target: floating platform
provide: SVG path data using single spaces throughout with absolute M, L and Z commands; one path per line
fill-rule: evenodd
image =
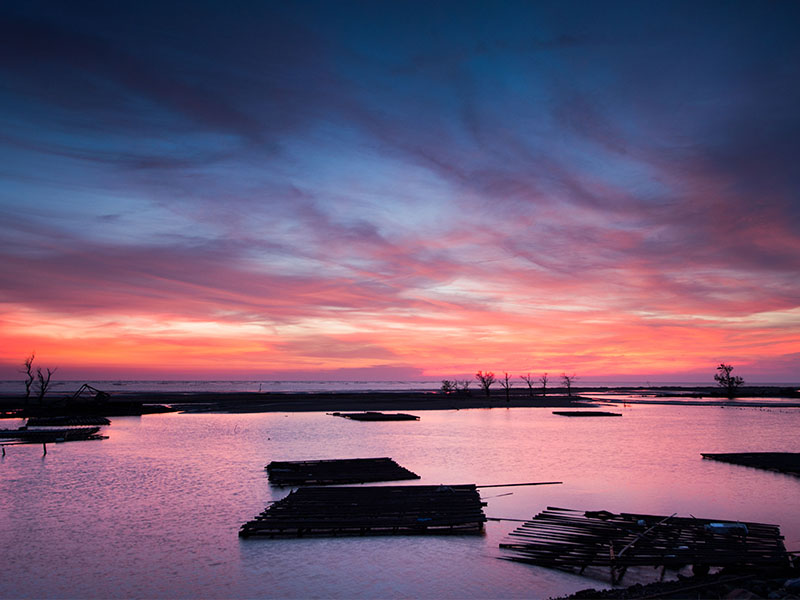
M 27 422 L 27 427 L 65 427 L 88 426 L 105 426 L 110 425 L 110 420 L 103 416 L 91 415 L 68 415 L 64 416 L 48 416 L 30 417 Z
M 7 439 L 14 440 L 14 443 L 49 443 L 71 441 L 78 441 L 100 439 L 104 439 L 107 437 L 98 434 L 100 427 L 75 427 L 77 428 L 31 430 L 27 429 L 5 430 L 0 430 L 0 439 Z
M 260 536 L 272 538 L 283 537 L 448 534 L 477 534 L 482 532 L 486 520 L 476 485 L 350 487 L 306 487 L 295 490 L 285 498 L 273 504 L 253 520 L 243 525 L 238 533 L 242 537 Z
M 409 414 L 401 413 L 364 412 L 358 413 L 345 413 L 335 412 L 331 415 L 358 421 L 405 421 L 420 420 L 419 416 Z
M 775 471 L 793 475 L 800 476 L 800 453 L 770 452 L 750 452 L 746 453 L 702 453 L 703 458 L 727 463 L 767 470 Z
M 553 414 L 561 416 L 572 417 L 620 417 L 623 415 L 620 413 L 616 413 L 604 411 L 553 411 Z
M 699 573 L 711 567 L 781 567 L 789 565 L 789 558 L 778 525 L 736 522 L 685 517 L 630 514 L 615 514 L 605 511 L 588 512 L 549 507 L 510 534 L 510 541 L 500 544 L 501 548 L 512 552 L 508 559 L 582 574 L 587 567 L 605 567 L 610 569 L 612 584 L 619 583 L 628 568 L 637 566 L 662 567 L 662 577 L 666 568 L 679 568 L 691 564 Z
M 381 458 L 368 458 L 294 461 L 273 461 L 266 466 L 269 480 L 272 484 L 280 486 L 321 485 L 419 479 L 420 476 L 402 467 L 389 457 Z

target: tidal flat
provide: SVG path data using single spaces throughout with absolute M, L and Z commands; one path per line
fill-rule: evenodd
M 608 586 L 608 582 L 503 560 L 499 545 L 519 523 L 490 520 L 481 536 L 337 538 L 271 540 L 238 538 L 239 527 L 289 492 L 270 485 L 264 468 L 270 461 L 387 456 L 421 476 L 419 485 L 466 484 L 488 485 L 526 481 L 563 481 L 561 485 L 484 490 L 485 512 L 491 518 L 528 519 L 548 506 L 617 512 L 693 515 L 698 517 L 779 524 L 789 550 L 800 550 L 800 478 L 702 459 L 702 452 L 800 451 L 800 409 L 782 406 L 754 407 L 614 404 L 622 419 L 566 419 L 553 414 L 552 407 L 504 407 L 497 397 L 495 409 L 426 410 L 416 422 L 359 422 L 333 417 L 322 411 L 243 413 L 172 413 L 112 418 L 107 440 L 54 444 L 43 458 L 40 446 L 11 447 L 1 462 L 0 513 L 11 516 L 0 523 L 0 543 L 8 549 L 0 591 L 1 597 L 123 597 L 418 598 L 543 598 Z M 649 574 L 628 574 L 624 583 L 631 584 Z

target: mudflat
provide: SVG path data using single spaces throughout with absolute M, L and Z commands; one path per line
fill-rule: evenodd
M 578 396 L 511 394 L 507 401 L 504 394 L 493 393 L 489 398 L 483 394 L 459 395 L 429 391 L 375 392 L 260 393 L 256 392 L 126 393 L 116 394 L 105 404 L 105 408 L 113 408 L 115 404 L 140 405 L 146 410 L 147 405 L 167 405 L 177 411 L 194 413 L 201 412 L 249 413 L 272 412 L 392 411 L 414 411 L 526 407 L 586 407 L 595 406 L 591 399 Z M 21 409 L 26 407 L 25 401 L 17 396 L 0 396 L 0 409 L 5 410 Z M 49 407 L 65 406 L 62 399 L 45 399 Z M 35 411 L 38 407 L 35 400 L 26 405 Z
M 603 397 L 610 392 L 631 395 L 642 393 L 640 388 L 586 388 L 574 390 L 571 396 L 558 388 L 545 395 L 538 393 L 531 395 L 525 388 L 512 389 L 507 399 L 504 390 L 494 389 L 488 398 L 481 390 L 471 390 L 470 394 L 446 393 L 436 390 L 329 392 L 126 392 L 113 394 L 106 403 L 94 404 L 75 403 L 64 397 L 48 396 L 42 406 L 34 398 L 27 401 L 19 395 L 0 395 L 0 413 L 22 409 L 34 414 L 58 414 L 90 412 L 111 415 L 161 412 L 156 406 L 161 405 L 183 412 L 258 413 L 262 412 L 405 411 L 477 409 L 527 407 L 550 408 L 586 408 L 614 404 L 676 404 L 683 405 L 752 407 L 775 406 L 770 399 L 780 398 L 782 408 L 800 408 L 800 393 L 796 388 L 766 387 L 744 388 L 740 393 L 747 398 L 731 400 L 720 396 L 717 388 L 658 388 L 638 397 L 629 397 L 624 400 Z
M 149 401 L 167 404 L 183 412 L 258 412 L 405 411 L 446 410 L 483 408 L 593 406 L 589 398 L 561 396 L 545 396 L 511 395 L 507 402 L 505 395 L 495 394 L 489 397 L 477 394 L 469 395 L 445 394 L 434 392 L 378 392 L 351 393 L 208 393 L 150 395 Z

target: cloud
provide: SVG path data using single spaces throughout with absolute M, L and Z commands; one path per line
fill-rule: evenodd
M 770 339 L 769 356 L 789 354 L 765 314 L 797 334 L 791 314 L 800 304 L 800 208 L 796 198 L 800 88 L 794 76 L 800 45 L 788 26 L 796 7 L 740 5 L 747 17 L 737 17 L 718 4 L 644 7 L 625 3 L 577 9 L 566 5 L 505 5 L 489 11 L 438 5 L 420 17 L 419 5 L 363 6 L 240 4 L 234 9 L 144 4 L 129 7 L 4 5 L 0 28 L 0 71 L 8 84 L 0 97 L 4 188 L 0 193 L 0 299 L 19 321 L 15 350 L 29 345 L 24 328 L 79 332 L 81 325 L 126 335 L 156 354 L 162 338 L 228 351 L 250 369 L 261 357 L 287 369 L 314 363 L 325 369 L 410 365 L 433 372 L 466 372 L 493 362 L 526 369 L 535 362 L 605 372 L 624 362 L 626 370 L 692 370 L 689 361 L 716 360 L 721 349 L 753 362 Z M 699 350 L 678 360 L 651 349 L 655 335 L 675 354 L 689 343 Z M 193 359 L 204 365 L 212 353 L 199 350 Z M 120 356 L 133 350 L 114 344 Z

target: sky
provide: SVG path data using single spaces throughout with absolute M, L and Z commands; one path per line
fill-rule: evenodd
M 716 364 L 727 362 L 748 382 L 800 381 L 800 3 L 788 0 L 739 2 L 418 2 L 43 2 L 27 0 L 0 3 L 0 379 L 15 379 L 25 357 L 35 351 L 37 365 L 57 367 L 59 378 L 398 379 L 468 377 L 478 369 L 517 374 L 576 373 L 580 378 L 711 382 Z

